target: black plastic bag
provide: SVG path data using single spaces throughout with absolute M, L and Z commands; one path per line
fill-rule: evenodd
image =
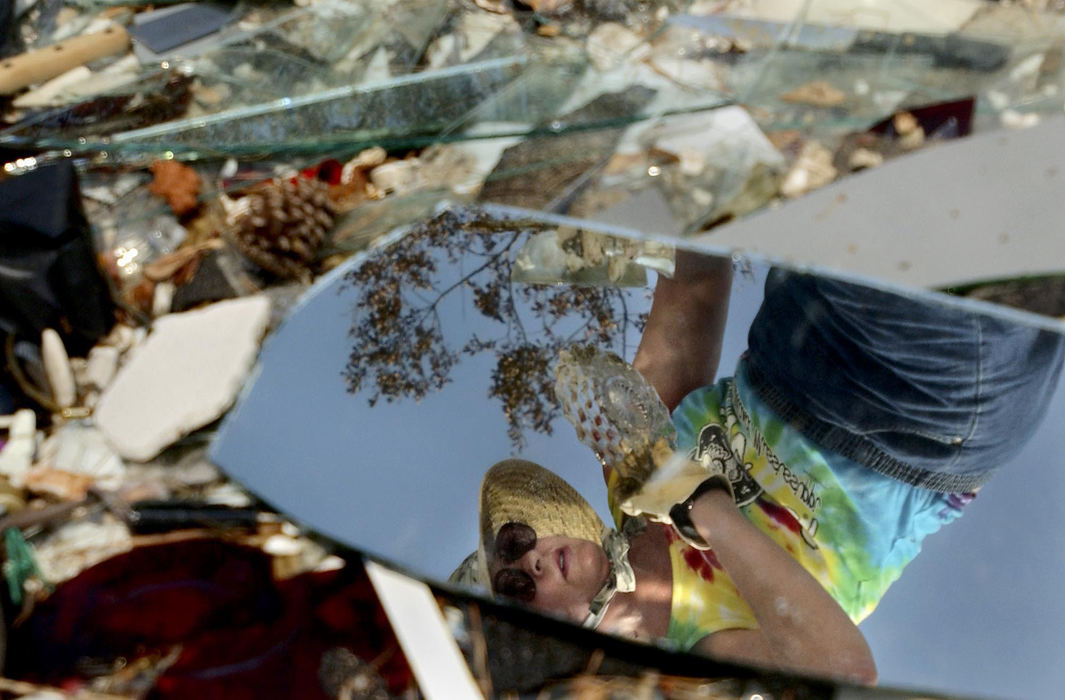
M 0 0 L 0 57 L 7 57 L 12 52 L 8 47 L 8 43 L 13 31 L 14 17 L 14 10 L 15 0 Z
M 71 355 L 84 356 L 97 340 L 109 331 L 114 321 L 114 305 L 106 282 L 97 265 L 91 230 L 82 209 L 76 174 L 70 161 L 61 161 L 0 182 L 0 329 L 39 342 L 40 332 L 49 326 L 59 332 Z

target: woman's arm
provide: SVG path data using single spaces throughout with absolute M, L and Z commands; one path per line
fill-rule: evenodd
M 692 390 L 712 383 L 716 375 L 727 314 L 732 274 L 731 260 L 726 257 L 718 257 L 677 250 L 675 275 L 672 279 L 659 277 L 647 323 L 634 359 L 634 366 L 653 385 L 670 412 Z
M 862 633 L 825 589 L 789 554 L 745 518 L 724 490 L 712 490 L 697 497 L 691 511 L 691 520 L 697 531 L 712 547 L 715 554 L 754 613 L 759 625 L 758 630 L 726 630 L 709 635 L 696 646 L 698 650 L 717 657 L 734 659 L 868 684 L 876 683 L 877 673 L 871 652 Z

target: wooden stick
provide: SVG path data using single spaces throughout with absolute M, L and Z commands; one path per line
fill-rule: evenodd
M 125 29 L 116 24 L 100 32 L 71 38 L 55 44 L 11 57 L 0 61 L 0 94 L 11 94 L 25 87 L 54 78 L 72 69 L 98 59 L 125 51 L 129 47 L 130 39 Z

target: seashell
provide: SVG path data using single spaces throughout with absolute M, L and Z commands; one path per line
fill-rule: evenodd
M 808 141 L 803 146 L 798 158 L 786 176 L 781 187 L 781 193 L 785 196 L 791 198 L 798 197 L 808 192 L 828 184 L 834 180 L 838 174 L 833 164 L 833 155 L 826 147 L 815 141 Z
M 110 382 L 116 373 L 120 356 L 120 351 L 117 347 L 105 345 L 98 345 L 90 350 L 87 360 L 87 365 L 85 373 L 85 380 L 86 384 L 98 389 L 104 389 Z
M 370 174 L 371 182 L 381 190 L 401 194 L 412 191 L 421 187 L 421 178 L 419 172 L 421 165 L 420 160 L 415 158 L 402 160 L 385 163 L 373 169 Z
M 59 408 L 68 408 L 74 405 L 76 398 L 76 386 L 74 376 L 66 350 L 61 338 L 55 330 L 49 328 L 42 331 L 41 354 L 46 374 L 53 393 L 53 399 Z

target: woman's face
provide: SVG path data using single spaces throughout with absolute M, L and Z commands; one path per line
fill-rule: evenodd
M 608 559 L 602 547 L 590 541 L 562 536 L 551 536 L 536 539 L 535 545 L 514 561 L 505 563 L 497 556 L 489 565 L 489 572 L 493 580 L 502 568 L 521 570 L 535 583 L 535 594 L 529 604 L 536 609 L 565 616 L 576 622 L 581 622 L 587 616 L 590 602 L 598 594 L 608 577 L 610 568 Z

